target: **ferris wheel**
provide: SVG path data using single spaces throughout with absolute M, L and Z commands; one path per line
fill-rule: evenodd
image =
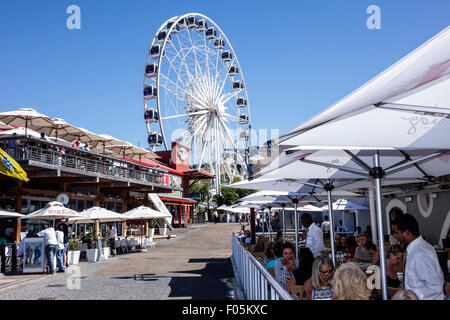
M 244 77 L 236 55 L 228 39 L 216 23 L 209 18 L 199 13 L 191 13 L 171 18 L 162 24 L 155 34 L 146 58 L 143 98 L 145 112 L 144 116 L 148 134 L 148 144 L 154 150 L 158 148 L 169 150 L 171 141 L 177 141 L 191 150 L 191 163 L 198 169 L 208 170 L 216 175 L 215 186 L 217 192 L 221 182 L 231 182 L 234 177 L 245 175 L 247 171 L 246 154 L 241 152 L 250 146 L 250 110 Z

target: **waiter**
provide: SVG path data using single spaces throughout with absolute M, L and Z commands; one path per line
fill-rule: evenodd
M 311 215 L 308 213 L 304 213 L 301 217 L 301 222 L 303 226 L 307 228 L 307 230 L 303 232 L 305 238 L 306 235 L 306 245 L 311 251 L 314 257 L 319 256 L 324 249 L 323 237 L 323 233 L 321 229 L 315 224 L 313 222 Z

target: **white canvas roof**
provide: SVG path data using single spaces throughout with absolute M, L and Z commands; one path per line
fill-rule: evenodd
M 296 135 L 333 120 L 353 114 L 365 108 L 373 108 L 373 106 L 402 108 L 410 110 L 423 111 L 434 113 L 449 113 L 449 104 L 448 95 L 450 67 L 450 26 L 389 68 L 347 96 L 308 121 L 280 136 L 281 145 L 302 145 L 295 139 Z M 325 138 L 321 144 L 326 143 Z M 384 129 L 388 128 L 383 125 Z

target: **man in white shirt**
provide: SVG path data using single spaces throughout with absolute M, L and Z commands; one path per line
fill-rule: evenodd
M 324 249 L 323 237 L 323 233 L 321 229 L 315 224 L 313 222 L 311 215 L 306 213 L 301 216 L 301 222 L 304 227 L 308 228 L 306 232 L 306 245 L 311 251 L 314 257 L 317 257 Z
M 53 257 L 55 256 L 58 249 L 58 243 L 55 230 L 47 225 L 43 225 L 43 230 L 36 234 L 40 237 L 44 237 L 45 239 L 46 246 L 45 250 L 47 259 L 48 266 L 50 270 L 49 272 L 50 274 L 54 274 L 54 261 Z
M 56 232 L 55 231 L 57 242 L 58 240 L 58 248 L 56 252 L 56 258 L 58 269 L 57 273 L 58 272 L 64 272 L 65 268 L 63 264 L 64 242 L 64 234 L 63 229 L 64 229 L 63 225 L 59 225 Z
M 443 291 L 444 279 L 437 255 L 434 249 L 429 243 L 424 240 L 420 234 L 417 221 L 411 214 L 405 214 L 396 219 L 393 223 L 393 236 L 399 240 L 402 244 L 407 245 L 405 254 L 404 289 L 411 290 L 422 300 L 443 300 L 444 296 Z

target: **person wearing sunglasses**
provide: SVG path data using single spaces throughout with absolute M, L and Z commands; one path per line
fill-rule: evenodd
M 331 259 L 327 256 L 320 255 L 315 258 L 312 268 L 312 274 L 311 278 L 306 281 L 304 285 L 304 289 L 306 297 L 306 300 L 329 300 L 333 297 L 332 286 L 332 281 L 334 270 L 333 265 Z

